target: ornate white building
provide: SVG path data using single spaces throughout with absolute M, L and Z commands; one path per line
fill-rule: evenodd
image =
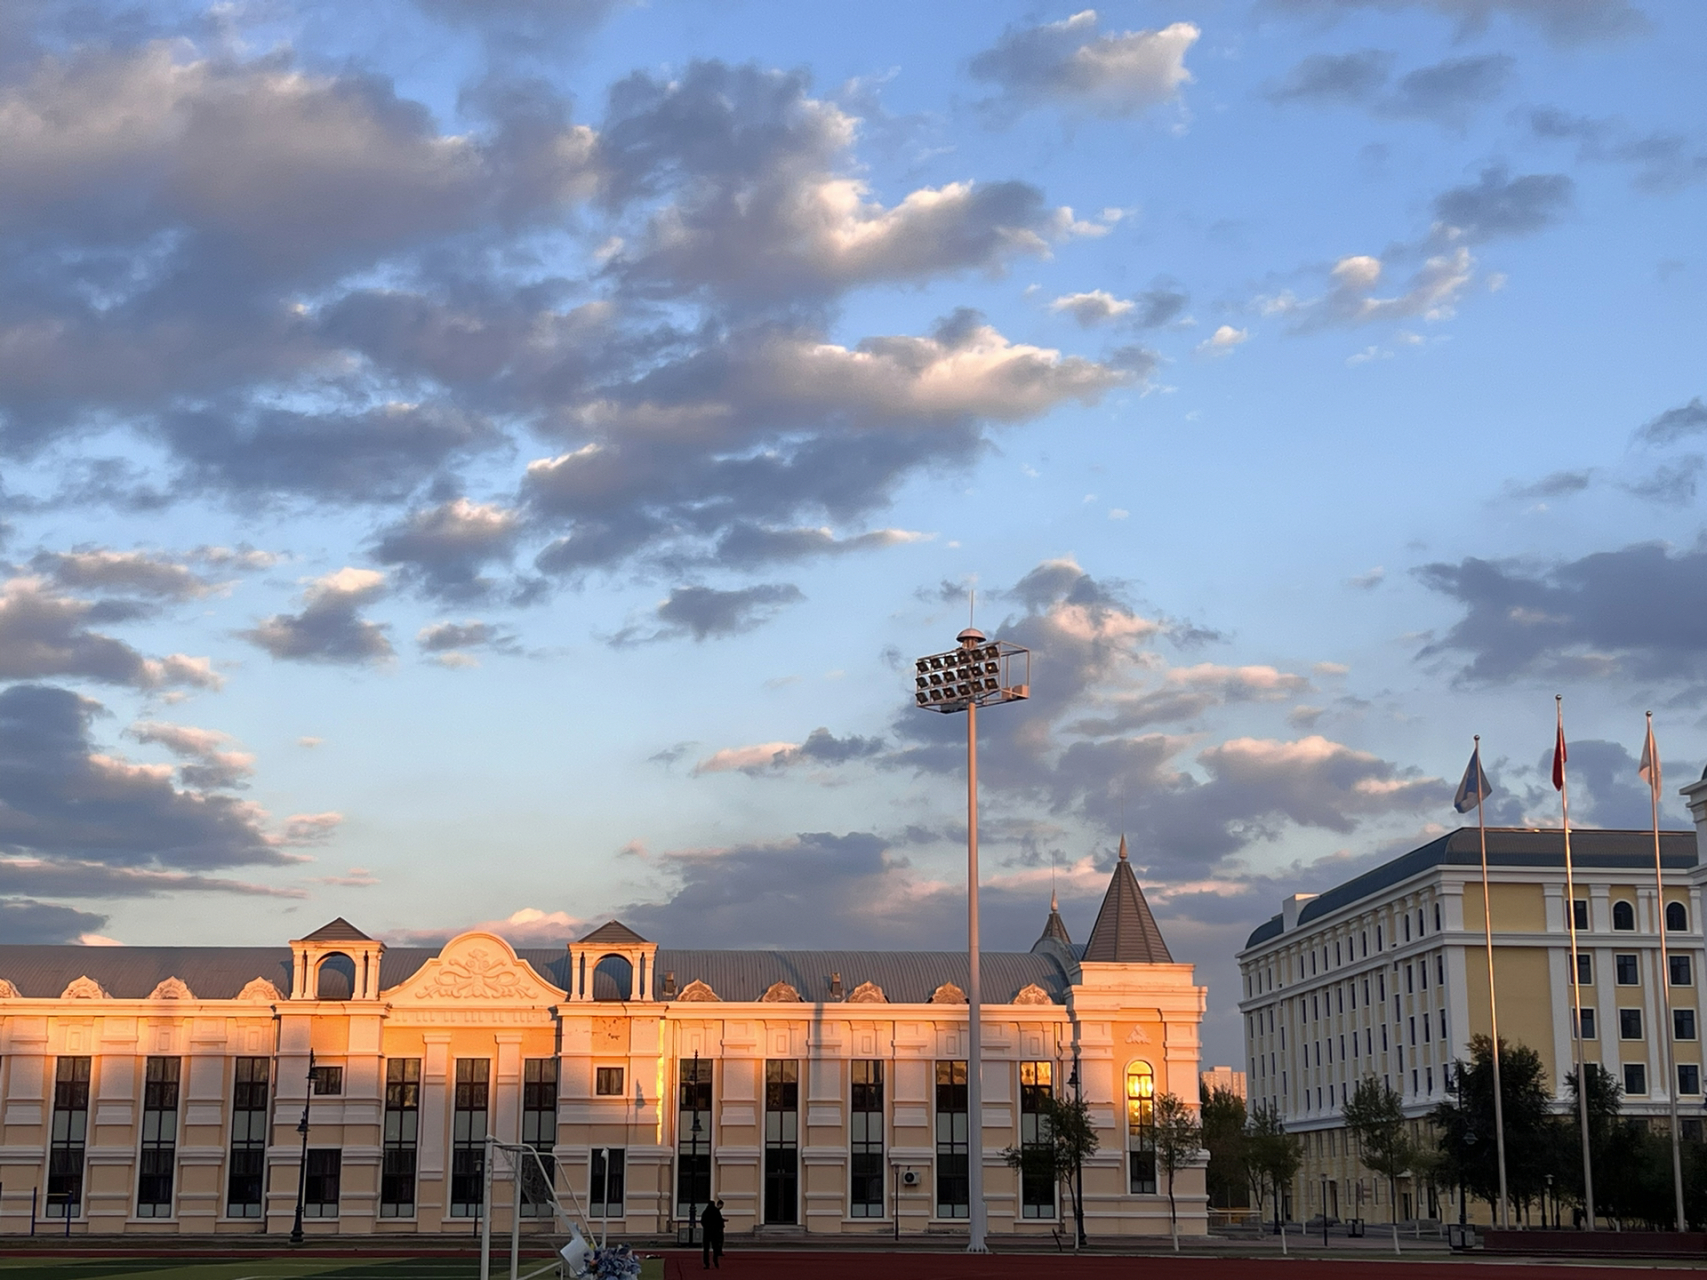
M 663 1234 L 719 1196 L 734 1232 L 912 1234 L 963 1231 L 967 1213 L 966 958 L 964 953 L 665 950 L 614 921 L 559 949 L 515 949 L 493 934 L 465 932 L 438 950 L 389 947 L 339 919 L 284 948 L 0 946 L 0 1233 L 22 1232 L 29 1212 L 86 1233 L 287 1232 L 302 1188 L 306 1230 L 316 1234 L 469 1234 L 482 1207 L 484 1136 L 531 1145 L 546 1157 L 561 1198 L 572 1192 L 617 1234 Z M 1036 1135 L 1036 1099 L 1077 1079 L 1097 1122 L 1102 1148 L 1085 1169 L 1087 1230 L 1093 1235 L 1167 1233 L 1168 1209 L 1147 1130 L 1152 1096 L 1170 1091 L 1196 1103 L 1202 989 L 1169 954 L 1124 852 L 1088 942 L 1076 947 L 1055 909 L 1030 953 L 984 953 L 983 1135 L 991 1232 L 1051 1231 L 1063 1210 L 1057 1187 L 1029 1183 L 1002 1163 L 1002 1150 Z M 501 1179 L 493 1189 L 493 1227 L 506 1230 L 517 1207 L 528 1230 L 550 1230 L 550 1213 Z M 1175 1180 L 1184 1233 L 1203 1232 L 1206 1205 L 1200 1163 Z

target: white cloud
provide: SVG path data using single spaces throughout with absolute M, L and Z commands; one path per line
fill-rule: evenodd
M 1229 354 L 1237 347 L 1247 341 L 1250 335 L 1248 330 L 1236 328 L 1230 325 L 1224 324 L 1217 328 L 1211 336 L 1198 345 L 1197 352 L 1219 356 Z

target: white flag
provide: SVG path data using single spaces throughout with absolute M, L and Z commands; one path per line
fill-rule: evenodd
M 1659 797 L 1661 790 L 1661 764 L 1653 734 L 1651 714 L 1647 722 L 1647 734 L 1639 769 L 1639 776 L 1647 781 L 1655 798 Z

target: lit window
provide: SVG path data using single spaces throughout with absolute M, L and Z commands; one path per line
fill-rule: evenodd
M 624 1069 L 620 1067 L 598 1067 L 595 1073 L 595 1095 L 600 1096 L 624 1096 Z

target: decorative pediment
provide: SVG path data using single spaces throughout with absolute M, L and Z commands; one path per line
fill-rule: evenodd
M 682 988 L 676 999 L 681 1002 L 720 1002 L 721 998 L 708 984 L 701 980 L 695 979 Z
M 544 981 L 528 963 L 518 958 L 505 940 L 487 932 L 469 932 L 449 941 L 438 954 L 390 994 L 393 1001 L 435 1003 L 445 1001 L 556 1003 L 568 994 Z
M 180 979 L 174 976 L 163 980 L 154 987 L 148 998 L 152 1000 L 191 1000 L 195 998 L 189 987 Z
M 761 1003 L 803 1003 L 802 997 L 796 988 L 787 982 L 781 981 L 771 984 L 760 998 Z
M 84 975 L 72 981 L 61 994 L 61 999 L 110 999 L 108 992 L 94 979 Z
M 246 984 L 238 994 L 236 999 L 243 1002 L 268 1003 L 280 1001 L 285 998 L 272 981 L 262 977 L 256 977 Z
M 873 982 L 868 981 L 860 983 L 849 995 L 846 1002 L 852 1004 L 881 1004 L 888 1003 L 888 999 L 882 988 Z
M 1133 1026 L 1124 1040 L 1128 1044 L 1152 1044 L 1151 1038 L 1142 1027 Z
M 21 998 L 20 993 L 15 985 L 8 980 L 0 977 L 0 998 Z
M 1022 988 L 1014 997 L 1012 1003 L 1016 1005 L 1048 1005 L 1053 1003 L 1052 999 L 1046 990 L 1037 984 L 1031 983 Z
M 935 1004 L 968 1004 L 967 998 L 963 989 L 951 982 L 945 982 L 934 991 L 929 1002 Z

